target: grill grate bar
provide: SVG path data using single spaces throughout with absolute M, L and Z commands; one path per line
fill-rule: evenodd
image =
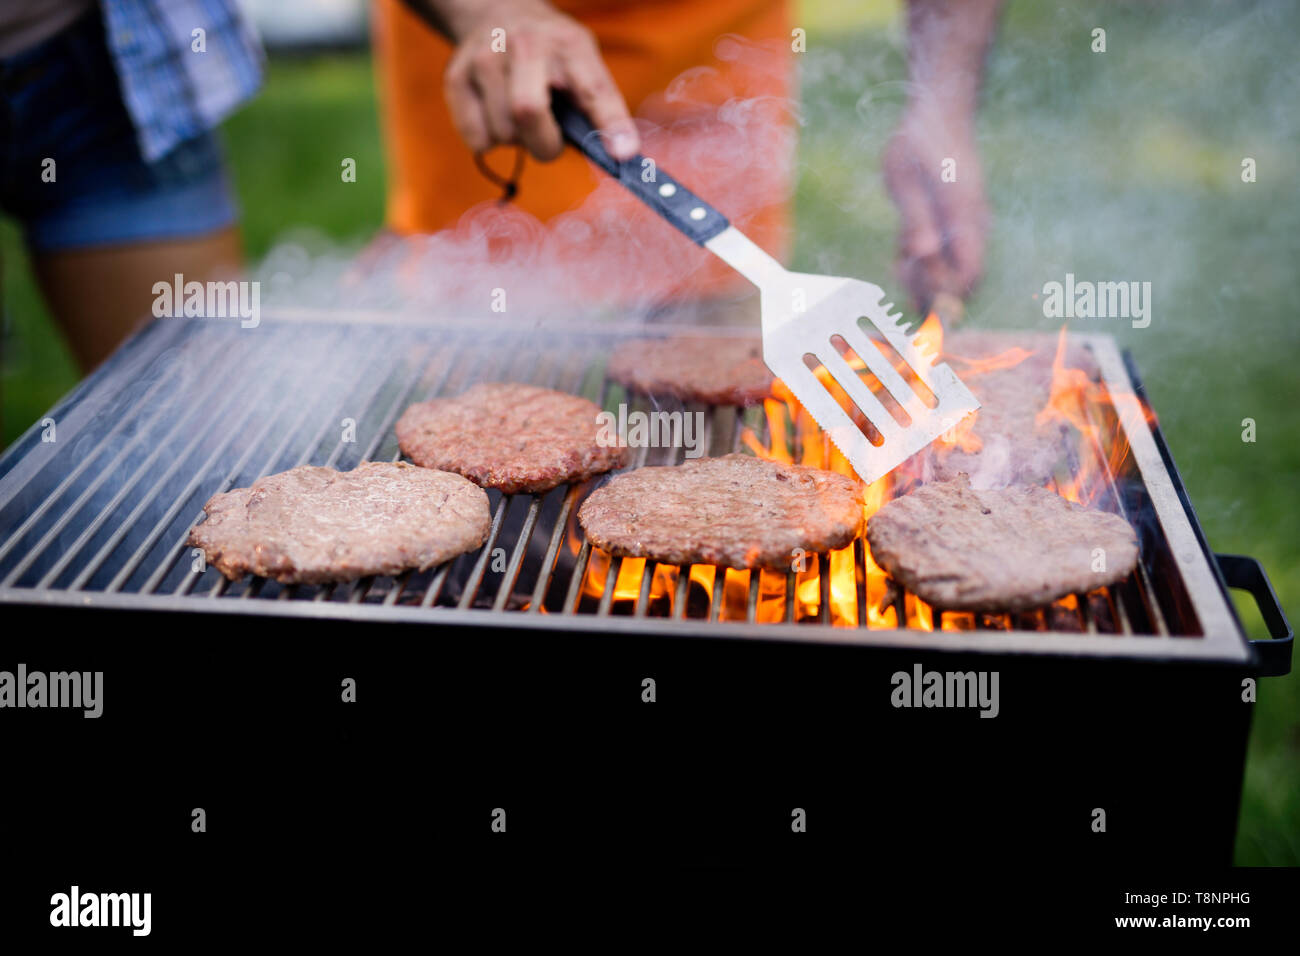
M 401 412 L 410 402 L 411 393 L 428 373 L 428 364 L 431 348 L 426 346 L 412 364 L 411 373 L 386 410 L 381 421 L 377 423 L 374 436 L 361 458 L 362 461 L 370 460 L 389 433 L 392 424 Z M 401 454 L 399 449 L 394 452 L 390 460 L 395 462 L 400 458 Z M 450 369 L 449 361 L 443 372 L 444 376 Z
M 616 589 L 617 580 L 622 568 L 624 559 L 620 556 L 615 556 L 610 559 L 607 569 L 603 588 L 596 615 L 604 617 L 609 615 Z
M 648 611 L 652 582 L 659 566 L 657 562 L 653 563 L 647 559 L 642 574 L 640 584 L 640 590 L 634 612 L 634 616 L 645 617 Z
M 514 548 L 492 606 L 494 611 L 502 611 L 514 590 L 544 499 L 540 496 L 532 496 L 528 508 L 521 531 Z
M 579 486 L 571 486 L 566 493 L 562 502 L 561 509 L 555 523 L 532 596 L 530 610 L 535 613 L 541 613 L 546 594 L 551 583 L 561 547 L 575 502 L 581 491 Z
M 867 591 L 869 578 L 865 540 L 860 536 L 854 543 L 854 568 L 856 607 L 859 626 L 865 628 L 869 626 L 869 621 L 867 607 Z M 859 572 L 862 577 L 858 581 Z
M 585 577 L 591 554 L 591 545 L 584 537 L 576 558 L 572 577 L 562 610 L 565 613 L 572 613 L 576 612 L 581 593 L 582 584 Z
M 709 615 L 710 622 L 718 622 L 725 592 L 725 578 L 727 569 L 715 566 L 714 570 Z
M 1127 636 L 1133 634 L 1133 629 L 1129 621 L 1126 609 L 1117 589 L 1110 588 L 1106 590 L 1107 602 L 1113 614 L 1119 633 Z
M 1128 636 L 1135 633 L 1133 628 L 1122 596 L 1117 590 L 1111 589 L 1110 597 L 1112 606 L 1116 614 L 1116 620 L 1121 634 Z
M 1144 563 L 1139 559 L 1136 570 L 1136 577 L 1138 584 L 1136 589 L 1146 611 L 1154 633 L 1159 636 L 1170 636 L 1165 624 L 1163 614 L 1155 597 L 1155 591 Z
M 154 463 L 167 449 L 171 440 L 180 436 L 182 427 L 202 410 L 202 404 L 198 403 L 191 410 L 192 414 L 179 417 L 173 424 L 167 434 L 121 486 L 107 504 L 98 509 L 98 513 L 85 525 L 75 541 L 69 546 L 38 583 L 36 587 L 49 588 L 53 583 L 81 552 Z M 205 437 L 202 429 L 195 428 L 189 441 L 179 453 L 173 456 L 170 464 L 143 496 L 127 518 L 69 586 L 72 590 L 79 590 L 138 518 L 158 496 L 158 489 L 162 488 Z M 233 439 L 238 430 L 253 412 L 254 406 L 249 404 L 235 427 L 230 430 L 228 441 Z M 228 394 L 218 407 L 218 415 L 233 407 L 235 396 L 233 392 Z
M 828 625 L 832 622 L 831 611 L 831 593 L 830 584 L 831 580 L 830 557 L 829 553 L 818 554 L 818 572 L 820 593 L 819 598 L 819 622 L 824 625 Z
M 158 403 L 146 422 L 118 452 L 46 532 L 39 542 L 15 566 L 0 586 L 11 586 L 57 538 L 59 534 L 82 509 L 95 493 L 114 473 L 119 464 L 125 460 L 130 452 L 142 442 L 154 424 L 160 420 L 168 409 L 166 403 Z M 234 357 L 234 352 L 227 354 L 221 368 L 226 368 Z M 217 389 L 222 383 L 219 376 L 212 381 L 211 389 Z M 193 403 L 191 411 L 197 411 L 202 403 Z M 164 446 L 160 443 L 152 454 L 157 454 Z M 173 425 L 173 432 L 178 425 Z
M 1090 634 L 1098 634 L 1098 629 L 1094 616 L 1091 611 L 1091 602 L 1088 596 L 1084 594 L 1076 595 L 1076 597 L 1079 602 L 1080 615 L 1083 623 L 1084 630 Z
M 745 421 L 738 409 L 733 411 L 732 418 L 733 422 L 731 439 L 728 447 L 739 450 L 742 446 L 742 436 L 745 425 Z
M 494 549 L 507 513 L 514 496 L 502 495 L 494 514 L 487 539 L 481 548 L 467 584 L 458 603 L 459 608 L 464 609 L 472 606 L 483 579 L 489 557 Z
M 61 445 L 67 447 L 85 437 L 98 438 L 81 460 L 88 463 L 132 417 L 122 412 L 136 410 L 147 401 L 146 395 L 162 384 L 161 378 L 177 372 L 176 362 L 159 360 L 189 328 L 184 319 L 155 323 L 128 337 L 122 348 L 102 364 L 96 374 L 82 381 L 51 410 L 60 419 L 57 426 L 65 441 Z M 42 474 L 57 454 L 56 446 L 41 441 L 41 433 L 47 428 L 43 417 L 34 422 L 7 448 L 0 451 L 0 498 L 26 485 L 40 483 Z M 60 495 L 66 486 L 61 482 L 41 500 Z M 8 542 L 0 557 L 13 545 L 13 532 L 7 532 Z M 23 508 L 22 518 L 30 518 L 33 504 Z M 69 469 L 59 468 L 60 476 L 67 478 Z M 145 388 L 146 394 L 132 397 L 132 393 Z
M 714 415 L 708 414 L 707 410 L 703 417 L 703 433 L 701 437 L 702 447 L 711 453 L 713 446 L 713 436 L 714 432 L 713 425 Z M 734 450 L 735 446 L 734 443 L 729 450 Z M 684 414 L 688 413 L 684 410 Z
M 39 507 L 30 512 L 21 524 L 16 528 L 7 541 L 0 543 L 0 560 L 4 559 L 36 522 L 44 516 L 51 506 L 95 460 L 100 450 L 132 422 L 138 419 L 140 411 L 148 407 L 148 403 L 163 386 L 171 381 L 171 377 L 159 377 L 136 402 L 136 414 L 119 419 L 100 441 L 92 452 L 81 457 L 77 463 L 45 498 Z
M 686 605 L 689 595 L 689 576 L 690 566 L 683 566 L 678 569 L 678 576 L 676 581 L 672 612 L 675 619 L 684 621 L 686 613 Z
M 446 562 L 435 574 L 421 601 L 421 607 L 429 608 L 437 601 L 443 589 L 453 562 Z
M 381 371 L 392 361 L 384 350 L 382 357 L 374 366 L 382 372 L 376 378 L 365 400 L 361 403 L 363 411 L 355 420 L 359 422 L 367 419 L 367 413 L 378 399 L 389 377 Z M 324 463 L 325 467 L 334 467 L 347 449 L 347 442 L 340 438 L 331 454 Z M 377 430 L 377 437 L 382 437 L 385 433 Z
M 398 576 L 394 580 L 393 585 L 386 594 L 382 602 L 384 606 L 393 606 L 405 592 L 413 573 L 408 571 Z

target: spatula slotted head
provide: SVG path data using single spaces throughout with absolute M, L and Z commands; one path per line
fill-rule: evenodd
M 945 363 L 926 353 L 900 323 L 901 313 L 890 314 L 893 304 L 883 302 L 884 293 L 878 286 L 857 280 L 790 272 L 788 287 L 762 290 L 762 317 L 764 360 L 830 438 L 863 481 L 872 484 L 979 408 L 979 403 Z M 873 443 L 804 360 L 811 354 L 830 374 L 877 433 L 878 445 Z M 865 318 L 933 396 L 934 406 L 930 408 L 858 321 Z M 890 397 L 906 424 L 901 424 L 835 346 L 836 337 L 864 363 Z

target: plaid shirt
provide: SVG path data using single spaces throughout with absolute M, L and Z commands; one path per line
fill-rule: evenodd
M 142 154 L 147 161 L 155 161 L 182 142 L 211 129 L 256 92 L 262 81 L 262 54 L 259 41 L 239 11 L 236 0 L 101 0 L 108 46 L 115 62 L 124 100 L 136 128 Z M 193 31 L 203 30 L 204 51 L 194 49 L 201 44 Z

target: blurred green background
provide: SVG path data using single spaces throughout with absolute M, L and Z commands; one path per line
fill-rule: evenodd
M 973 326 L 1053 328 L 1031 296 L 1070 271 L 1081 279 L 1150 281 L 1153 285 L 1153 324 L 1139 331 L 1116 319 L 1081 322 L 1084 330 L 1112 332 L 1133 352 L 1210 542 L 1218 551 L 1254 554 L 1263 561 L 1286 608 L 1300 610 L 1300 391 L 1296 264 L 1300 259 L 1300 215 L 1296 202 L 1300 70 L 1294 49 L 1300 13 L 1293 3 L 1009 3 L 989 64 L 978 131 L 994 219 L 986 280 L 969 307 Z M 796 267 L 866 277 L 889 285 L 897 218 L 880 181 L 879 156 L 906 96 L 904 31 L 897 4 L 804 1 L 794 20 L 808 32 L 808 50 L 800 58 L 803 117 L 796 202 Z M 385 184 L 369 57 L 356 53 L 272 59 L 265 91 L 225 126 L 225 135 L 243 209 L 246 251 L 257 260 L 290 228 L 309 226 L 336 240 L 358 243 L 380 228 Z M 1248 760 L 1236 859 L 1244 865 L 1300 865 L 1300 675 L 1261 681 Z M 36 293 L 14 223 L 0 222 L 5 317 L 1 437 L 6 446 L 77 381 L 77 373 Z M 338 165 L 344 155 L 358 160 L 358 182 L 341 186 Z M 1267 636 L 1249 600 L 1238 603 L 1252 636 Z M 1241 182 L 1244 157 L 1257 160 L 1258 182 Z M 1092 53 L 1092 30 L 1106 29 L 1107 51 Z M 1256 421 L 1257 442 L 1241 441 L 1244 418 Z

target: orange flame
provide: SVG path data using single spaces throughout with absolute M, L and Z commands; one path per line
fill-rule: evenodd
M 973 359 L 945 352 L 945 361 L 958 363 L 956 371 L 961 378 L 969 378 L 1011 368 L 1020 364 L 1035 353 L 1031 350 L 1018 347 L 1013 347 L 999 354 L 983 359 Z
M 829 561 L 815 554 L 793 564 L 793 607 L 787 607 L 787 575 L 781 571 L 724 569 L 717 618 L 723 621 L 746 621 L 753 575 L 758 575 L 756 621 L 766 622 L 819 620 L 824 612 L 833 626 L 958 631 L 984 627 L 1013 628 L 1012 616 L 949 611 L 941 613 L 909 592 L 900 603 L 893 599 L 889 578 L 863 543 L 860 562 L 854 545 L 829 554 Z M 1129 451 L 1105 388 L 1082 369 L 1066 368 L 1066 331 L 1063 327 L 1057 344 L 1049 399 L 1037 418 L 1039 425 L 1066 422 L 1081 436 L 1076 473 L 1055 483 L 1055 490 L 1072 501 L 1090 501 L 1104 483 L 1103 468 L 1119 469 Z M 766 440 L 748 426 L 741 433 L 742 444 L 760 458 L 854 474 L 845 457 L 833 446 L 784 383 L 778 380 L 762 406 Z M 718 567 L 695 564 L 686 569 L 656 564 L 649 589 L 647 613 L 689 616 L 710 615 Z M 921 350 L 957 364 L 956 372 L 965 379 L 1017 366 L 1035 353 L 1019 346 L 982 360 L 943 352 L 943 327 L 936 314 L 929 315 L 916 333 Z M 646 570 L 646 559 L 625 558 L 620 565 L 611 601 L 625 613 L 636 605 Z M 902 468 L 864 489 L 863 516 L 867 520 L 884 504 L 911 489 L 915 479 Z M 581 588 L 582 600 L 598 602 L 604 595 L 611 564 L 609 554 L 593 548 Z M 977 416 L 971 415 L 941 437 L 936 446 L 939 454 L 954 448 L 973 454 L 982 444 L 973 429 Z M 819 365 L 813 372 L 869 435 L 872 429 L 827 369 Z M 884 388 L 851 350 L 842 356 L 874 393 Z M 680 574 L 686 573 L 688 609 L 675 607 Z M 1064 611 L 1076 611 L 1078 601 L 1071 596 L 1056 603 Z M 828 581 L 829 607 L 822 609 L 823 574 Z
M 1130 450 L 1129 440 L 1118 423 L 1114 400 L 1103 383 L 1096 381 L 1083 369 L 1066 367 L 1067 330 L 1064 325 L 1060 332 L 1053 362 L 1051 388 L 1047 403 L 1036 417 L 1036 424 L 1066 423 L 1078 433 L 1078 466 L 1068 479 L 1059 479 L 1052 483 L 1053 490 L 1068 500 L 1084 504 L 1092 504 L 1108 485 L 1109 476 L 1121 474 Z M 1154 423 L 1155 417 L 1148 405 L 1141 400 L 1140 408 L 1148 423 Z M 1130 393 L 1127 398 L 1138 399 Z
M 835 627 L 895 628 L 899 625 L 897 609 L 891 604 L 882 606 L 888 587 L 888 577 L 864 545 L 861 567 L 852 546 L 830 553 L 826 569 L 820 560 L 809 555 L 802 570 L 795 570 L 795 620 L 817 619 L 821 615 L 822 573 L 829 575 L 829 619 Z M 774 398 L 763 403 L 768 439 L 766 445 L 752 429 L 743 429 L 742 442 L 758 457 L 790 464 L 797 463 L 850 475 L 855 474 L 845 457 L 829 442 L 786 385 L 778 380 L 773 387 Z M 882 506 L 904 490 L 892 473 L 865 488 L 863 514 L 867 520 Z M 839 403 L 870 435 L 873 431 L 830 372 L 820 364 L 812 371 Z M 786 612 L 783 590 L 762 588 L 757 618 L 761 621 L 784 621 Z M 917 332 L 922 352 L 940 353 L 943 334 L 941 321 L 932 313 Z M 933 629 L 933 615 L 929 605 L 909 595 L 907 625 Z M 842 357 L 873 393 L 880 394 L 884 385 L 866 369 L 865 362 L 849 349 Z M 969 433 L 973 419 L 967 419 L 951 432 L 950 443 L 978 450 L 978 439 Z M 859 620 L 859 587 L 862 591 L 866 622 Z
M 931 312 L 922 323 L 917 332 L 915 339 L 920 350 L 931 358 L 939 356 L 942 352 L 943 340 L 944 336 L 942 322 L 936 312 Z

